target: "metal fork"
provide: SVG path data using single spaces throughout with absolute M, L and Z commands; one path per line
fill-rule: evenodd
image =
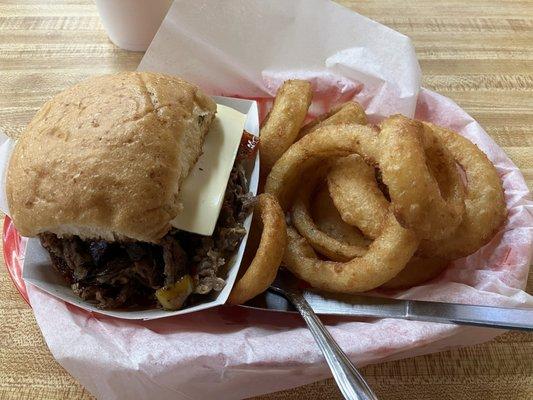
M 302 290 L 298 288 L 296 279 L 286 272 L 280 270 L 274 283 L 270 286 L 269 290 L 279 294 L 286 298 L 299 312 L 306 323 L 315 340 L 322 352 L 330 368 L 334 378 L 339 388 L 345 399 L 352 400 L 377 400 L 377 398 L 363 377 L 339 346 L 327 330 L 303 296 Z

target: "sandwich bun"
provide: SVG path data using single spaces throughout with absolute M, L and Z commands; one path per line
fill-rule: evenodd
M 83 239 L 158 241 L 170 228 L 170 221 L 181 211 L 178 196 L 180 185 L 201 154 L 205 136 L 216 113 L 216 103 L 196 86 L 178 78 L 160 74 L 140 72 L 126 72 L 91 78 L 56 95 L 43 106 L 20 137 L 10 160 L 7 176 L 6 190 L 11 216 L 21 235 L 30 237 L 49 231 L 59 236 L 77 235 Z

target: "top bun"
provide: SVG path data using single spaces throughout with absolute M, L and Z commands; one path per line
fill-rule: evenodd
M 216 103 L 196 86 L 175 77 L 152 73 L 127 72 L 91 78 L 58 94 L 44 105 L 22 134 L 14 150 L 8 168 L 6 189 L 10 212 L 16 227 L 22 236 L 34 236 L 43 232 L 52 232 L 59 236 L 77 235 L 83 238 L 99 238 L 110 241 L 129 239 L 156 243 L 170 228 L 170 221 L 181 211 L 178 196 L 180 185 L 201 154 L 205 136 L 216 113 Z

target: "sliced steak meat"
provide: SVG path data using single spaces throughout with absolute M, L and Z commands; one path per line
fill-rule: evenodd
M 63 256 L 69 268 L 72 272 L 74 283 L 84 279 L 88 276 L 89 272 L 93 265 L 93 260 L 83 241 L 77 237 L 73 237 L 63 241 Z
M 101 308 L 112 308 L 155 304 L 154 290 L 163 285 L 163 260 L 161 248 L 152 244 L 135 242 L 127 243 L 121 243 L 100 241 L 84 241 L 77 237 L 60 238 L 50 233 L 40 234 L 41 244 L 49 251 L 54 268 L 60 272 L 71 285 L 73 291 L 83 299 L 94 303 Z
M 57 235 L 50 233 L 47 232 L 39 234 L 39 238 L 42 246 L 52 255 L 59 257 L 63 257 L 63 241 L 56 236 Z
M 135 275 L 135 278 L 139 280 L 143 284 L 153 289 L 157 289 L 161 287 L 161 277 L 158 273 L 158 267 L 154 264 L 154 260 L 149 258 L 144 258 L 137 261 L 133 261 L 132 269 Z
M 94 262 L 98 267 L 105 261 L 106 257 L 111 253 L 112 249 L 112 243 L 102 240 L 96 240 L 98 241 L 93 241 L 89 243 L 89 251 Z
M 186 274 L 187 272 L 187 255 L 176 238 L 171 235 L 166 235 L 160 242 L 163 252 L 165 282 L 165 286 L 169 286 L 176 282 L 178 278 Z
M 124 243 L 122 247 L 126 251 L 129 258 L 134 261 L 139 261 L 147 257 L 151 257 L 154 250 L 156 246 L 152 246 L 145 243 L 135 242 L 128 243 Z
M 51 258 L 52 264 L 55 269 L 63 276 L 68 283 L 72 283 L 73 280 L 72 273 L 63 256 L 63 241 L 53 234 L 45 232 L 40 234 L 39 237 L 42 246 L 48 251 Z

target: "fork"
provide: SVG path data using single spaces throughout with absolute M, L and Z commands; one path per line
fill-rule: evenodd
M 268 289 L 286 298 L 299 312 L 306 323 L 314 338 L 325 358 L 336 382 L 344 398 L 350 400 L 377 400 L 376 396 L 373 392 L 364 378 L 342 350 L 320 320 L 304 297 L 302 291 L 298 286 L 297 280 L 286 272 L 280 270 L 274 282 Z

